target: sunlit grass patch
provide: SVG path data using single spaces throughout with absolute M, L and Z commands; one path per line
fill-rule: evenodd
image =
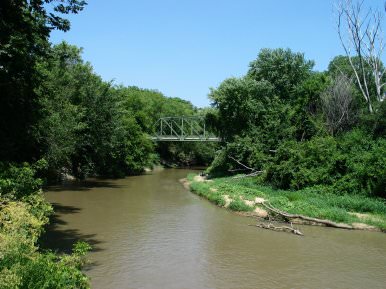
M 228 209 L 235 211 L 251 211 L 252 209 L 253 208 L 249 206 L 244 203 L 244 201 L 238 198 L 237 198 L 230 202 Z
M 285 190 L 280 190 L 259 184 L 254 178 L 239 178 L 226 177 L 211 179 L 211 182 L 194 182 L 194 175 L 189 175 L 188 179 L 192 182 L 191 187 L 194 192 L 201 196 L 205 197 L 214 203 L 220 206 L 225 206 L 224 195 L 232 200 L 229 204 L 228 209 L 236 211 L 250 211 L 255 208 L 245 203 L 246 199 L 252 201 L 256 197 L 265 199 L 273 206 L 288 213 L 297 214 L 349 224 L 356 223 L 362 223 L 382 229 L 386 231 L 386 207 L 385 200 L 378 198 L 372 198 L 360 195 L 351 195 L 347 194 L 341 195 L 337 195 L 322 186 L 295 191 Z

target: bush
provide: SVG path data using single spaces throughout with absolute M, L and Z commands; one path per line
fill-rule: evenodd
M 89 288 L 88 279 L 79 269 L 84 262 L 83 256 L 90 248 L 86 243 L 80 243 L 75 246 L 72 255 L 65 255 L 59 256 L 51 252 L 39 252 L 36 243 L 42 231 L 43 226 L 48 222 L 47 214 L 51 212 L 48 205 L 44 206 L 45 202 L 41 193 L 27 198 L 32 198 L 31 204 L 27 202 L 1 200 L 0 221 L 0 288 L 24 288 L 29 289 L 36 288 Z M 38 213 L 38 208 L 42 210 Z
M 361 128 L 365 131 L 374 135 L 374 137 L 386 137 L 386 101 L 381 101 L 383 102 L 376 103 L 375 106 L 375 112 L 372 114 L 365 113 L 361 115 Z
M 382 138 L 374 140 L 367 134 L 359 130 L 354 130 L 343 135 L 339 138 L 328 137 L 314 137 L 310 141 L 302 142 L 291 141 L 283 142 L 279 148 L 273 161 L 268 167 L 265 176 L 265 181 L 279 188 L 288 189 L 300 189 L 317 185 L 323 185 L 323 190 L 339 194 L 361 194 L 386 197 L 385 191 L 386 183 L 386 140 Z
M 320 184 L 332 184 L 339 176 L 339 165 L 341 157 L 337 149 L 337 144 L 334 138 L 330 137 L 315 137 L 308 141 L 304 142 L 288 141 L 282 143 L 279 147 L 272 164 L 267 169 L 265 180 L 271 183 L 278 188 L 289 189 L 299 189 L 310 186 Z
M 51 252 L 40 252 L 37 245 L 37 241 L 49 220 L 48 216 L 53 212 L 50 204 L 46 202 L 40 188 L 43 181 L 35 177 L 36 171 L 46 165 L 44 161 L 40 161 L 32 166 L 27 163 L 19 166 L 10 164 L 0 163 L 0 289 L 19 288 L 48 288 L 89 288 L 88 278 L 79 270 L 84 262 L 83 257 L 90 248 L 86 243 L 80 243 L 75 246 L 73 254 L 59 256 Z
M 28 196 L 37 192 L 40 188 L 42 184 L 42 180 L 35 177 L 36 171 L 46 166 L 46 162 L 43 160 L 36 163 L 32 166 L 27 163 L 21 165 L 17 165 L 6 163 L 0 162 L 0 197 L 6 197 L 10 199 L 19 199 L 24 196 Z
M 382 138 L 374 140 L 364 132 L 359 130 L 354 130 L 344 135 L 339 142 L 340 149 L 344 157 L 345 169 L 345 176 L 336 183 L 334 185 L 335 190 L 344 193 L 351 193 L 355 192 L 370 195 L 386 197 L 385 189 L 386 187 L 386 140 Z

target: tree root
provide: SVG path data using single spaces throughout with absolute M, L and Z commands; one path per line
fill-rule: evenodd
M 283 217 L 287 220 L 294 219 L 299 219 L 315 223 L 322 224 L 326 226 L 337 228 L 346 229 L 355 229 L 351 226 L 346 224 L 341 223 L 337 223 L 327 220 L 310 217 L 305 216 L 298 214 L 291 214 L 280 210 L 271 206 L 271 205 L 264 203 L 261 204 L 267 209 Z
M 249 226 L 255 226 L 261 228 L 277 231 L 289 232 L 295 234 L 295 235 L 304 236 L 304 234 L 300 231 L 299 230 L 292 227 L 292 225 L 291 223 L 291 227 L 285 226 L 283 226 L 277 227 L 272 224 L 259 223 L 259 224 L 252 225 L 254 224 L 249 224 Z

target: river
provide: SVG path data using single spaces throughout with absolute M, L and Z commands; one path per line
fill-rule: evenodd
M 182 169 L 160 169 L 144 175 L 115 180 L 89 180 L 84 183 L 50 187 L 45 196 L 55 207 L 56 213 L 43 242 L 44 246 L 66 252 L 77 239 L 86 240 L 93 246 L 93 250 L 88 256 L 90 263 L 84 270 L 91 279 L 92 289 L 146 288 L 168 289 L 177 288 L 372 288 L 386 288 L 386 234 L 382 233 L 359 231 L 350 231 L 321 227 L 301 226 L 304 237 L 261 229 L 247 225 L 254 223 L 253 219 L 240 216 L 215 206 L 184 189 L 178 180 L 186 176 L 189 171 Z

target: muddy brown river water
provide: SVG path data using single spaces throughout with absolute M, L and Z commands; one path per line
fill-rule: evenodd
M 301 237 L 286 233 L 270 231 L 249 226 L 255 220 L 240 216 L 215 206 L 184 189 L 178 180 L 186 176 L 189 171 L 181 169 L 156 170 L 145 175 L 116 180 L 89 180 L 81 184 L 73 184 L 50 188 L 45 197 L 57 208 L 54 223 L 49 229 L 44 242 L 47 247 L 66 252 L 77 239 L 89 241 L 93 246 L 93 251 L 88 255 L 90 262 L 85 271 L 91 279 L 92 288 L 102 289 L 143 288 L 169 289 L 176 288 L 361 288 L 386 288 L 386 234 L 360 231 L 349 231 L 329 228 L 305 226 L 300 228 L 305 235 Z

